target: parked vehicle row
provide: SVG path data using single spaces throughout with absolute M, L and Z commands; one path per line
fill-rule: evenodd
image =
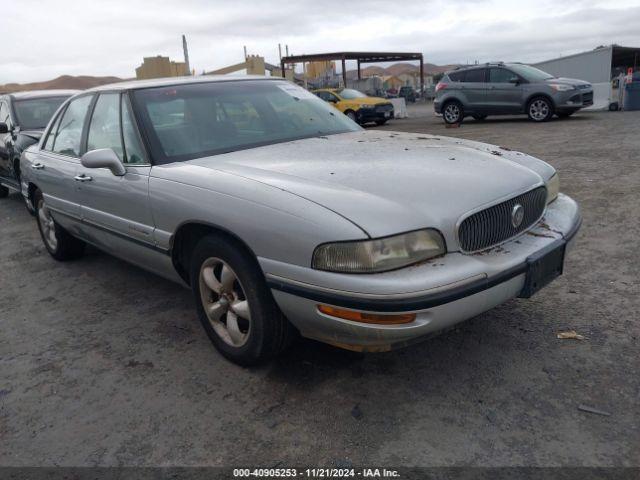
M 9 188 L 20 191 L 20 156 L 26 148 L 38 142 L 43 130 L 59 106 L 68 98 L 79 92 L 74 90 L 44 90 L 46 91 L 23 92 L 0 96 L 0 198 L 8 196 Z
M 194 77 L 127 82 L 88 90 L 67 100 L 53 117 L 38 144 L 28 148 L 21 157 L 21 192 L 33 209 L 45 248 L 58 261 L 80 258 L 87 243 L 191 289 L 198 315 L 210 340 L 225 357 L 244 366 L 265 361 L 280 353 L 297 334 L 344 348 L 362 351 L 383 351 L 411 344 L 517 296 L 527 298 L 561 274 L 567 250 L 581 223 L 577 203 L 559 191 L 559 178 L 553 167 L 531 156 L 476 142 L 420 134 L 367 131 L 307 91 L 279 78 Z
M 449 124 L 461 123 L 466 116 L 471 116 L 477 120 L 483 120 L 490 115 L 500 115 L 527 114 L 530 120 L 537 122 L 549 121 L 554 114 L 561 118 L 567 118 L 580 109 L 593 104 L 593 89 L 591 84 L 582 80 L 557 78 L 534 67 L 517 63 L 496 63 L 468 67 L 448 72 L 436 86 L 435 111 L 442 114 L 444 121 Z

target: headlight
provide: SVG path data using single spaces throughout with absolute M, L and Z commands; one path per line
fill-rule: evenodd
M 312 262 L 312 267 L 319 270 L 349 273 L 374 273 L 397 269 L 441 255 L 445 253 L 445 243 L 443 237 L 438 231 L 431 229 L 425 229 L 383 238 L 370 240 L 341 242 L 324 244 L 317 247 L 314 252 Z
M 546 184 L 547 192 L 547 204 L 553 202 L 558 196 L 560 188 L 560 182 L 558 174 L 554 173 L 552 177 L 548 180 Z
M 571 85 L 563 84 L 550 84 L 551 88 L 557 91 L 570 91 L 575 89 L 575 87 Z

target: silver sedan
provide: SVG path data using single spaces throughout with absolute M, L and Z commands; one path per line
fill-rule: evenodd
M 581 223 L 577 203 L 559 192 L 559 177 L 551 166 L 529 155 L 479 143 L 429 135 L 366 131 L 304 89 L 279 79 L 259 78 L 202 77 L 123 83 L 89 90 L 68 100 L 53 118 L 39 144 L 22 155 L 22 193 L 37 212 L 36 219 L 46 248 L 57 261 L 78 258 L 87 243 L 193 289 L 197 312 L 211 341 L 227 358 L 244 365 L 265 361 L 283 350 L 296 334 L 359 351 L 383 351 L 412 343 L 518 296 L 527 298 L 561 274 L 566 253 Z

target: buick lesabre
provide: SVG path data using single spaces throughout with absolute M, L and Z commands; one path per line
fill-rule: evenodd
M 565 256 L 580 225 L 579 207 L 570 197 L 559 193 L 559 178 L 553 167 L 529 155 L 486 144 L 432 135 L 365 130 L 311 93 L 279 78 L 200 77 L 130 82 L 96 88 L 71 98 L 56 112 L 40 142 L 23 153 L 21 187 L 26 200 L 37 212 L 37 223 L 46 249 L 57 261 L 78 258 L 87 243 L 191 288 L 200 320 L 214 345 L 227 358 L 244 365 L 266 361 L 281 351 L 296 333 L 345 348 L 363 351 L 384 351 L 420 340 L 515 297 L 529 297 L 562 273 Z

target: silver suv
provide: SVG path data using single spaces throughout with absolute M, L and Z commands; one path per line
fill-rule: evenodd
M 461 123 L 464 117 L 471 116 L 477 120 L 483 120 L 489 115 L 509 115 L 526 113 L 531 120 L 538 122 L 549 121 L 554 114 L 561 118 L 568 117 L 580 109 L 593 104 L 593 90 L 591 84 L 582 80 L 558 78 L 536 68 L 524 64 L 499 62 L 448 71 L 437 85 L 434 106 L 436 113 L 442 114 L 445 122 L 449 124 Z

